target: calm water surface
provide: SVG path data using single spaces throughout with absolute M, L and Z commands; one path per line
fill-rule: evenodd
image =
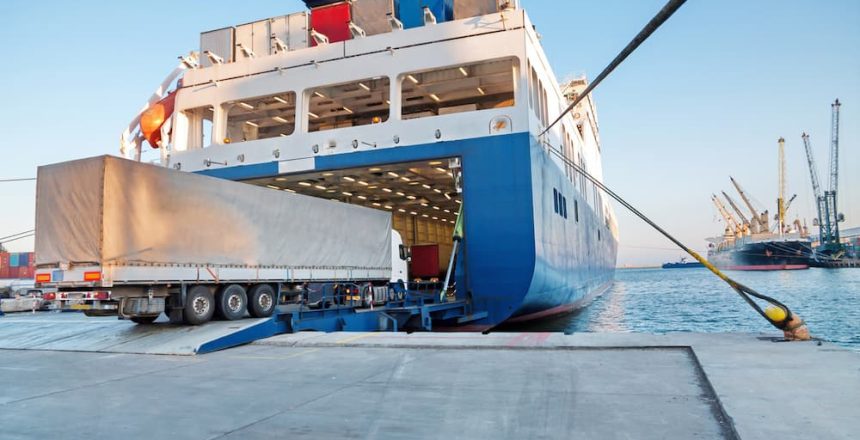
M 627 332 L 650 333 L 683 332 L 777 332 L 751 308 L 726 284 L 705 269 L 638 269 L 617 271 L 615 284 L 606 293 L 578 312 L 555 320 L 542 323 L 530 330 L 589 332 Z M 786 304 L 806 321 L 814 337 L 833 342 L 860 350 L 860 269 L 811 269 L 796 271 L 752 272 L 728 272 L 731 277 L 764 294 L 772 296 Z

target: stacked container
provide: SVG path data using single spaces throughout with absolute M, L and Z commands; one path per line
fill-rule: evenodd
M 0 253 L 0 279 L 8 279 L 33 278 L 35 271 L 35 257 L 33 252 L 25 253 Z
M 433 14 L 437 22 L 445 22 L 454 20 L 454 0 L 394 0 L 394 6 L 397 17 L 403 24 L 406 29 L 424 26 L 425 22 L 424 13 L 425 6 Z
M 10 278 L 10 253 L 1 252 L 0 255 L 0 279 L 6 279 Z

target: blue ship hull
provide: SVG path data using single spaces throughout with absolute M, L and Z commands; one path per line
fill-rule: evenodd
M 463 175 L 464 239 L 456 260 L 456 296 L 471 301 L 474 313 L 487 312 L 486 317 L 469 325 L 470 330 L 493 327 L 504 322 L 534 319 L 574 310 L 608 287 L 614 275 L 617 252 L 617 240 L 585 199 L 584 193 L 594 198 L 592 188 L 581 193 L 529 133 L 506 135 L 316 157 L 315 172 L 456 157 L 462 158 Z M 233 180 L 244 180 L 278 175 L 277 162 L 207 171 L 206 174 Z M 563 196 L 567 206 L 567 219 L 558 205 L 557 195 Z

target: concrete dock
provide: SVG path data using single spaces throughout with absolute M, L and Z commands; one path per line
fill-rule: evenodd
M 770 439 L 775 438 L 854 439 L 860 431 L 860 353 L 827 344 L 773 342 L 771 335 L 721 334 L 587 334 L 509 333 L 479 334 L 304 333 L 270 338 L 249 345 L 205 355 L 185 356 L 131 354 L 117 350 L 72 352 L 37 349 L 1 349 L 0 357 L 0 439 L 62 438 L 75 439 L 423 438 L 708 439 L 715 438 Z

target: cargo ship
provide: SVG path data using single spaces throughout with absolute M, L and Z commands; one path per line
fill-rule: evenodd
M 777 200 L 777 213 L 774 217 L 776 223 L 771 226 L 769 211 L 757 209 L 745 191 L 733 177 L 729 179 L 749 211 L 745 212 L 727 192 L 722 192 L 723 198 L 713 195 L 711 199 L 726 224 L 723 236 L 709 239 L 708 260 L 718 268 L 729 270 L 786 270 L 809 269 L 813 256 L 813 244 L 807 227 L 797 219 L 792 222 L 786 221 L 789 208 L 796 196 L 786 201 L 785 194 L 785 170 L 784 139 L 778 139 L 779 162 L 779 194 Z
M 524 321 L 572 311 L 607 289 L 615 274 L 618 234 L 614 210 L 600 192 L 570 165 L 575 164 L 602 181 L 601 146 L 595 102 L 588 96 L 564 120 L 542 136 L 544 129 L 588 85 L 585 77 L 558 84 L 532 21 L 515 0 L 363 0 L 357 1 L 305 1 L 309 10 L 201 33 L 199 50 L 184 57 L 123 134 L 121 152 L 128 159 L 145 160 L 151 154 L 160 166 L 391 212 L 394 228 L 408 245 L 422 250 L 420 273 L 434 279 L 451 274 L 452 293 L 484 317 L 461 329 L 481 330 L 509 321 Z M 462 239 L 456 247 L 452 235 L 459 216 L 463 217 Z
M 719 268 L 729 270 L 788 270 L 809 269 L 812 252 L 811 241 L 799 237 L 778 239 L 772 237 L 762 238 L 745 237 L 737 240 L 725 240 L 713 244 L 709 249 L 708 260 Z

